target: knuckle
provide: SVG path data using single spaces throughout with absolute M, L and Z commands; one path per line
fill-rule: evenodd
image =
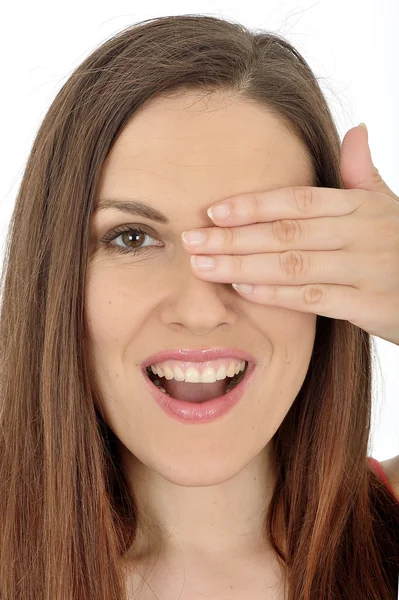
M 288 277 L 291 279 L 295 280 L 296 277 L 304 273 L 305 269 L 305 257 L 303 252 L 296 250 L 290 250 L 280 254 L 280 268 L 284 276 Z
M 227 249 L 231 249 L 235 247 L 239 240 L 239 235 L 238 228 L 230 227 L 232 228 L 229 228 L 223 229 L 224 240 L 223 245 L 227 247 Z
M 389 240 L 393 242 L 397 242 L 399 235 L 399 218 L 395 218 L 389 217 L 390 218 L 385 218 L 381 220 L 380 225 L 380 229 L 381 239 Z
M 258 216 L 262 213 L 261 208 L 261 199 L 259 194 L 255 193 L 251 196 L 252 200 L 252 204 L 251 209 L 252 207 L 252 213 L 254 216 Z
M 276 221 L 272 222 L 272 232 L 275 239 L 282 244 L 299 242 L 301 238 L 301 227 L 298 220 L 291 219 L 286 219 L 284 220 Z
M 326 300 L 325 295 L 323 289 L 320 285 L 315 285 L 307 285 L 304 287 L 303 296 L 304 304 L 308 305 L 312 305 L 317 303 L 319 304 Z
M 315 203 L 316 199 L 315 193 L 313 188 L 309 187 L 293 187 L 292 192 L 294 204 L 300 214 L 306 214 L 311 210 Z
M 245 258 L 239 255 L 234 255 L 233 258 L 233 268 L 234 276 L 240 278 L 240 276 L 245 274 L 243 260 Z
M 384 274 L 389 273 L 391 269 L 394 264 L 397 269 L 395 260 L 394 262 L 392 252 L 388 251 L 378 253 L 378 256 L 374 264 L 380 274 Z
M 234 214 L 242 218 L 250 219 L 259 217 L 261 213 L 261 198 L 259 193 L 253 193 L 243 198 L 239 197 L 234 200 L 234 207 L 233 205 Z

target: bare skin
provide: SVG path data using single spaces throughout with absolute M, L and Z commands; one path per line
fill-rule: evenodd
M 120 457 L 131 489 L 138 502 L 140 516 L 138 540 L 125 559 L 131 564 L 131 582 L 137 583 L 143 578 L 146 564 L 155 567 L 148 578 L 157 595 L 144 585 L 145 599 L 182 600 L 267 599 L 282 600 L 281 579 L 269 541 L 263 533 L 262 520 L 274 486 L 274 470 L 270 452 L 272 440 L 302 386 L 312 354 L 316 327 L 316 315 L 256 304 L 239 296 L 229 284 L 205 282 L 194 275 L 180 237 L 183 230 L 214 225 L 205 212 L 213 203 L 240 193 L 297 185 L 314 185 L 311 163 L 303 144 L 273 115 L 264 108 L 223 94 L 205 98 L 190 93 L 183 97 L 152 100 L 135 115 L 116 141 L 103 168 L 99 197 L 133 197 L 144 201 L 166 214 L 171 223 L 163 224 L 110 209 L 93 216 L 91 257 L 88 273 L 86 306 L 97 379 L 102 395 L 100 411 L 120 442 Z M 240 402 L 223 418 L 207 424 L 183 424 L 167 416 L 147 393 L 139 365 L 149 355 L 166 348 L 240 347 L 256 356 L 258 363 L 256 375 Z M 145 243 L 153 247 L 136 256 L 107 251 L 101 240 L 113 227 L 142 225 L 152 230 Z M 151 524 L 150 535 L 144 529 L 144 514 Z M 122 246 L 127 242 L 119 237 L 112 244 Z M 143 569 L 138 576 L 135 566 Z
M 279 565 L 269 556 L 260 557 L 259 554 L 254 553 L 253 557 L 238 558 L 226 557 L 224 573 L 214 569 L 212 564 L 198 566 L 190 563 L 183 569 L 182 558 L 177 556 L 173 558 L 158 559 L 152 570 L 139 567 L 139 572 L 131 574 L 128 585 L 129 598 L 136 600 L 243 600 L 285 600 L 283 579 Z

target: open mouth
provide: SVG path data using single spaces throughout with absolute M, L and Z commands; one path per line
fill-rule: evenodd
M 225 379 L 214 382 L 200 382 L 196 383 L 192 382 L 179 382 L 174 381 L 174 386 L 178 383 L 179 391 L 179 397 L 175 399 L 196 401 L 192 399 L 194 394 L 199 397 L 197 401 L 201 402 L 215 398 L 228 393 L 242 381 L 246 374 L 248 367 L 248 361 L 246 361 L 245 368 L 237 374 L 231 377 L 226 377 Z M 169 393 L 170 389 L 170 380 L 153 373 L 150 367 L 146 367 L 146 373 L 148 377 L 158 389 L 168 396 L 176 397 Z M 220 391 L 222 386 L 222 394 Z

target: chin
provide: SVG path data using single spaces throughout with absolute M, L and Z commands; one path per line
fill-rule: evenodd
M 212 458 L 207 459 L 199 456 L 189 461 L 184 461 L 184 457 L 178 464 L 170 462 L 162 465 L 158 465 L 155 469 L 159 475 L 171 483 L 185 487 L 204 487 L 222 484 L 237 475 L 242 470 L 243 465 L 239 464 L 235 465 L 223 463 L 223 461 Z

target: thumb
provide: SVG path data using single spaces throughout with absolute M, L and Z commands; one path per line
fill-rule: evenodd
M 346 189 L 363 189 L 383 193 L 399 200 L 399 197 L 395 195 L 382 178 L 372 161 L 368 140 L 368 132 L 366 126 L 363 124 L 350 129 L 345 135 L 341 146 L 340 165 L 340 173 Z

